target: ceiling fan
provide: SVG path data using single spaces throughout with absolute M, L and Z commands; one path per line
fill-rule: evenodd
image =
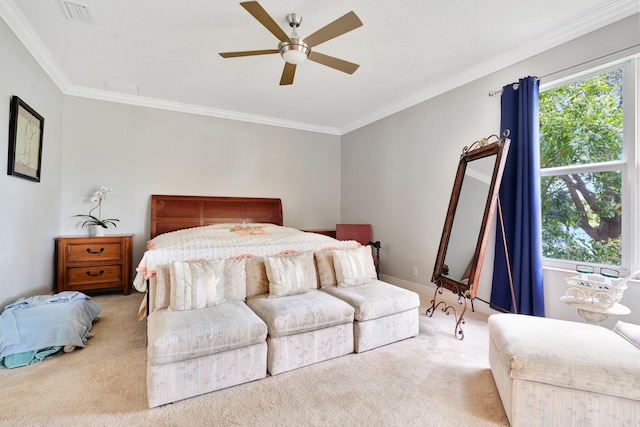
M 357 15 L 352 11 L 335 20 L 303 39 L 296 32 L 302 21 L 302 17 L 296 13 L 291 13 L 285 18 L 293 30 L 291 36 L 287 35 L 257 1 L 240 2 L 240 5 L 245 9 L 280 41 L 277 49 L 231 52 L 223 52 L 218 54 L 224 58 L 228 58 L 280 53 L 286 62 L 281 76 L 280 85 L 292 85 L 297 65 L 303 63 L 308 59 L 321 64 L 352 75 L 360 65 L 313 51 L 313 47 L 353 30 L 363 25 Z

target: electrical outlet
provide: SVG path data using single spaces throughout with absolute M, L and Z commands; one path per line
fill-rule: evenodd
M 417 276 L 418 274 L 418 270 L 416 266 L 413 266 L 411 272 L 412 276 Z

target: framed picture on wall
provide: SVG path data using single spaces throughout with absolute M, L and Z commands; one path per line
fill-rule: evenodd
M 11 100 L 10 111 L 8 157 L 8 175 L 12 175 L 39 182 L 41 175 L 42 150 L 43 136 L 44 118 L 40 115 L 17 96 L 13 96 Z

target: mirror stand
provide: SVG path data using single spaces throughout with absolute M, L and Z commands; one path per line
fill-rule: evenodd
M 437 285 L 433 300 L 426 313 L 430 318 L 438 307 L 448 316 L 453 311 L 456 322 L 454 335 L 461 340 L 465 338 L 461 326 L 465 323 L 464 316 L 468 307 L 467 299 L 471 300 L 472 308 L 476 293 L 491 221 L 496 208 L 500 184 L 510 142 L 508 138 L 510 132 L 506 129 L 500 138 L 495 134 L 477 141 L 463 149 L 459 162 L 431 281 Z M 438 295 L 442 295 L 444 287 L 457 296 L 457 304 L 463 307 L 459 317 L 453 304 L 448 304 L 443 300 L 437 302 Z M 501 221 L 500 207 L 498 205 L 498 216 Z
M 431 306 L 426 311 L 426 315 L 431 318 L 436 309 L 441 306 L 441 311 L 448 315 L 453 312 L 456 321 L 455 326 L 454 335 L 463 341 L 464 337 L 464 332 L 461 325 L 465 324 L 464 315 L 468 307 L 467 302 L 468 297 L 464 295 L 460 289 L 452 290 L 452 292 L 457 293 L 457 304 L 463 306 L 462 312 L 458 318 L 458 316 L 454 306 L 443 300 L 436 303 L 438 295 L 442 295 L 444 287 L 440 284 L 435 290 L 433 299 L 431 301 Z M 472 312 L 473 310 L 473 301 L 471 298 Z

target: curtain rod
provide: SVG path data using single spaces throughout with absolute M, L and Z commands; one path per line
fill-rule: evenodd
M 499 89 L 499 90 L 489 92 L 489 96 L 491 97 L 503 92 L 503 89 Z M 519 83 L 512 83 L 512 86 L 513 90 L 518 90 L 519 86 Z M 535 81 L 539 81 L 541 79 L 539 78 L 535 78 Z
M 640 43 L 626 48 L 622 49 L 603 56 L 568 67 L 545 75 L 536 79 L 537 82 L 552 75 L 567 71 L 577 67 L 579 67 L 614 56 L 636 48 L 640 47 Z M 499 90 L 491 91 L 489 92 L 489 96 L 492 97 L 503 92 L 500 88 Z M 519 86 L 519 83 L 513 83 L 513 89 L 517 90 Z

